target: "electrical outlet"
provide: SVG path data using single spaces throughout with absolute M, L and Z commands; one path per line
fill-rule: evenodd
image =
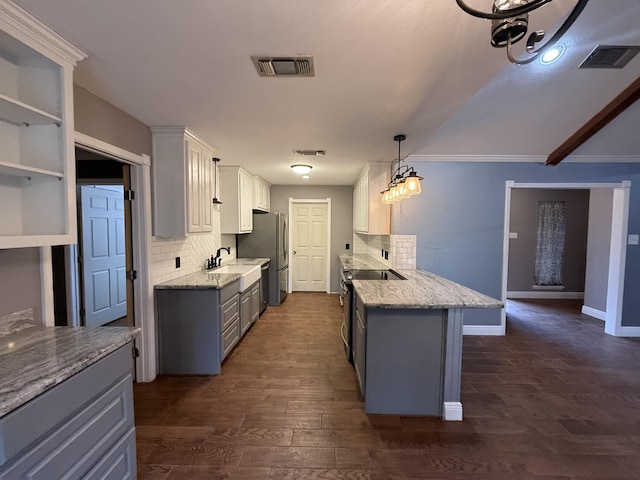
M 350 244 L 348 243 L 347 242 L 345 247 L 347 251 L 348 250 L 350 249 Z
M 178 256 L 179 257 L 175 257 L 175 268 L 180 268 L 181 264 L 180 261 L 180 257 Z

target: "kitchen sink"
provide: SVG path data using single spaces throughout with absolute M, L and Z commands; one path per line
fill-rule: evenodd
M 218 267 L 211 271 L 214 273 L 237 273 L 241 274 L 239 285 L 239 291 L 242 292 L 261 278 L 261 265 L 223 265 L 225 266 Z

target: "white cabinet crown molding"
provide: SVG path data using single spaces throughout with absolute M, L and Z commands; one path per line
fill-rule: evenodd
M 8 0 L 0 0 L 0 29 L 9 33 L 14 37 L 23 39 L 27 37 L 34 48 L 42 54 L 54 60 L 59 64 L 66 63 L 74 67 L 80 61 L 88 57 L 86 54 L 17 5 Z

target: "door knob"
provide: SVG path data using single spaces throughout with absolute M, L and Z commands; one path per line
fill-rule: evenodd
M 293 254 L 293 255 L 297 255 L 295 254 L 297 253 L 294 249 Z

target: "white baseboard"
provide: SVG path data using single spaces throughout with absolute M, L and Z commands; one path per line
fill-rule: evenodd
M 463 421 L 463 410 L 461 402 L 443 402 L 443 421 Z
M 623 337 L 640 337 L 640 327 L 630 326 L 624 327 L 626 326 L 621 326 L 616 329 L 616 335 L 614 336 Z
M 550 291 L 507 291 L 507 299 L 584 299 L 584 292 L 572 292 Z
M 490 336 L 505 336 L 505 330 L 503 326 L 499 325 L 463 325 L 463 335 Z
M 584 314 L 603 321 L 606 321 L 606 312 L 584 305 L 582 307 L 582 313 Z

